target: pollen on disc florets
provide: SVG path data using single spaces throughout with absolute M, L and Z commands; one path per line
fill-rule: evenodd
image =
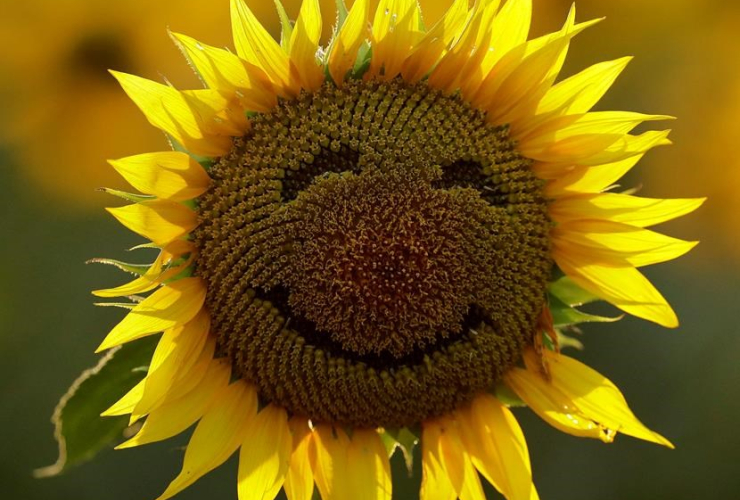
M 484 115 L 454 96 L 445 96 L 423 84 L 409 85 L 400 82 L 348 81 L 341 89 L 327 84 L 317 92 L 281 103 L 273 111 L 253 117 L 251 131 L 211 168 L 212 189 L 200 199 L 201 224 L 193 236 L 199 252 L 196 272 L 208 282 L 207 302 L 220 351 L 231 358 L 236 373 L 258 386 L 261 397 L 311 419 L 360 427 L 405 426 L 454 409 L 492 386 L 530 340 L 543 305 L 550 268 L 547 209 L 540 182 L 532 174 L 529 161 L 518 155 L 505 127 L 487 126 Z

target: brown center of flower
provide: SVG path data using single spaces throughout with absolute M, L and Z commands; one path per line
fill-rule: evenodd
M 456 97 L 449 97 L 420 84 L 349 81 L 340 90 L 328 84 L 319 91 L 279 105 L 274 111 L 254 117 L 249 135 L 236 140 L 233 151 L 210 168 L 214 187 L 200 199 L 201 225 L 194 235 L 199 251 L 197 272 L 208 284 L 207 303 L 220 352 L 232 359 L 235 373 L 257 385 L 262 398 L 312 419 L 358 427 L 402 427 L 452 410 L 493 385 L 531 340 L 542 307 L 551 266 L 548 235 L 550 224 L 540 182 L 531 173 L 530 162 L 517 154 L 506 128 L 487 126 L 484 116 Z

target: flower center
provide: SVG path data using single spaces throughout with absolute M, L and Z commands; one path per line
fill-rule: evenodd
M 197 273 L 208 282 L 207 303 L 221 354 L 231 358 L 235 373 L 256 384 L 263 399 L 315 420 L 360 427 L 402 427 L 452 410 L 493 386 L 533 337 L 551 268 L 548 233 L 551 228 L 541 184 L 530 171 L 530 161 L 518 155 L 505 127 L 487 126 L 484 115 L 454 96 L 445 96 L 423 84 L 349 81 L 340 89 L 328 84 L 314 94 L 305 94 L 252 119 L 252 128 L 210 171 L 214 186 L 199 200 L 201 224 L 193 236 L 199 250 Z

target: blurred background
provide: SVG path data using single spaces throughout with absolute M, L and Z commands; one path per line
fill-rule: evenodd
M 94 307 L 90 290 L 119 283 L 124 278 L 114 270 L 83 264 L 88 258 L 103 256 L 126 259 L 125 250 L 140 241 L 107 216 L 102 207 L 119 204 L 94 188 L 122 184 L 104 160 L 167 147 L 163 136 L 150 127 L 106 72 L 109 67 L 159 80 L 168 79 L 183 89 L 198 83 L 170 40 L 165 29 L 187 33 L 212 45 L 229 45 L 228 1 L 174 0 L 109 2 L 101 0 L 0 0 L 0 232 L 5 243 L 0 246 L 0 481 L 3 500 L 136 500 L 156 497 L 180 468 L 183 438 L 134 450 L 103 452 L 97 460 L 52 479 L 34 480 L 32 469 L 55 462 L 57 450 L 49 420 L 55 404 L 81 370 L 96 363 L 94 348 L 123 312 Z M 635 319 L 584 328 L 585 352 L 574 354 L 618 383 L 638 417 L 673 441 L 678 449 L 671 451 L 621 436 L 611 445 L 566 436 L 544 425 L 527 409 L 515 409 L 527 436 L 536 480 L 542 499 L 598 500 L 740 498 L 740 376 L 737 298 L 740 294 L 740 164 L 740 64 L 740 3 L 726 0 L 578 0 L 579 20 L 606 16 L 606 21 L 576 37 L 563 74 L 568 76 L 593 63 L 628 55 L 637 56 L 598 109 L 617 109 L 674 115 L 673 147 L 652 151 L 624 182 L 625 186 L 643 186 L 640 195 L 659 197 L 710 197 L 699 212 L 661 228 L 673 236 L 703 241 L 688 257 L 646 271 L 678 311 L 683 326 L 674 332 Z M 235 465 L 233 460 L 177 497 L 187 499 L 235 500 Z M 535 0 L 534 35 L 560 27 L 570 6 L 570 0 Z M 272 1 L 251 0 L 250 5 L 276 35 L 279 28 Z M 415 499 L 419 478 L 399 481 L 395 499 Z M 422 0 L 428 24 L 438 17 L 450 2 Z M 326 34 L 333 22 L 334 0 L 322 0 Z M 284 2 L 293 19 L 298 12 L 298 0 Z

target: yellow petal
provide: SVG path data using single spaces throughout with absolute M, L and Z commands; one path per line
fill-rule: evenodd
M 551 88 L 539 104 L 537 111 L 537 115 L 555 112 L 559 114 L 576 114 L 588 112 L 605 94 L 632 59 L 632 56 L 597 64 L 571 77 L 564 80 Z
M 609 220 L 629 224 L 640 227 L 648 227 L 677 218 L 692 212 L 704 204 L 705 198 L 687 199 L 662 199 L 642 198 L 629 195 L 613 193 L 575 195 L 559 198 L 550 206 L 550 214 L 553 220 L 562 223 L 572 220 L 583 219 L 592 219 Z
M 133 447 L 164 440 L 179 434 L 187 429 L 203 416 L 214 400 L 218 399 L 227 388 L 231 374 L 230 364 L 227 359 L 211 360 L 205 375 L 192 391 L 185 396 L 173 400 L 169 400 L 151 412 L 137 434 L 133 437 L 116 448 L 120 449 Z
M 153 200 L 120 207 L 105 209 L 110 213 L 123 225 L 134 232 L 150 240 L 159 246 L 163 246 L 185 235 L 197 227 L 197 214 L 193 211 L 181 204 L 165 200 Z
M 474 465 L 486 478 L 493 485 L 509 500 L 529 500 L 533 485 L 528 451 L 524 436 L 513 414 L 493 396 L 485 394 L 476 398 L 469 407 L 459 410 L 458 414 L 461 421 L 461 428 L 464 446 L 470 455 Z
M 491 34 L 492 21 L 500 3 L 498 0 L 482 0 L 475 3 L 463 32 L 450 49 L 442 58 L 429 76 L 428 81 L 429 86 L 441 90 L 446 93 L 450 93 L 459 87 L 463 76 L 467 76 L 480 67 L 481 62 L 488 52 Z
M 355 485 L 351 484 L 349 477 L 349 465 L 347 459 L 347 453 L 350 441 L 346 433 L 340 428 L 335 428 L 330 425 L 320 424 L 314 428 L 311 446 L 313 468 L 316 485 L 323 500 L 340 500 L 353 498 Z
M 519 111 L 514 129 L 527 126 L 528 117 L 534 117 L 537 105 L 557 76 L 564 62 L 570 39 L 601 20 L 596 20 L 575 24 L 575 12 L 572 8 L 561 31 L 549 34 L 526 42 L 509 51 L 496 65 L 481 84 L 475 95 L 470 97 L 471 102 L 478 107 L 492 110 L 490 121 L 501 122 L 509 117 L 509 108 Z M 506 101 L 502 93 L 518 96 L 523 101 L 516 103 Z M 542 75 L 538 80 L 527 80 L 533 76 Z M 516 85 L 522 85 L 529 90 L 517 89 Z M 506 107 L 502 109 L 497 108 L 497 102 Z
M 386 450 L 375 430 L 355 429 L 351 440 L 342 429 L 322 424 L 314 429 L 312 444 L 314 471 L 317 486 L 323 500 L 342 500 L 350 498 L 361 500 L 391 500 L 390 467 Z
M 254 421 L 257 409 L 257 395 L 255 389 L 242 381 L 237 381 L 223 391 L 201 419 L 194 432 L 186 449 L 182 471 L 170 484 L 166 490 L 157 500 L 165 500 L 172 497 L 227 460 L 243 442 L 245 434 Z
M 301 5 L 301 9 L 291 36 L 289 53 L 302 88 L 310 92 L 319 89 L 324 81 L 324 73 L 323 68 L 317 58 L 322 30 L 322 21 L 319 0 L 304 0 Z
M 186 365 L 190 364 L 199 357 L 205 345 L 210 326 L 210 319 L 208 313 L 202 309 L 194 318 L 186 324 L 165 331 L 156 348 L 145 382 L 144 393 L 134 409 L 131 418 L 132 423 L 150 412 L 164 402 L 166 396 L 171 389 L 178 375 L 186 371 Z
M 445 14 L 423 37 L 412 50 L 410 54 L 402 64 L 402 74 L 404 81 L 414 84 L 426 76 L 438 62 L 452 41 L 458 37 L 465 24 L 468 12 L 468 0 L 454 0 L 453 4 Z
M 307 419 L 294 416 L 289 420 L 289 426 L 291 431 L 293 446 L 288 470 L 285 479 L 284 489 L 288 500 L 311 500 L 313 495 L 314 487 L 314 482 L 313 473 L 311 469 L 310 452 L 312 433 Z
M 558 198 L 566 194 L 579 193 L 599 193 L 615 183 L 633 168 L 642 158 L 645 154 L 641 154 L 613 163 L 591 167 L 582 166 L 574 167 L 567 172 L 557 175 L 545 188 L 546 195 L 551 198 Z
M 220 156 L 230 151 L 232 145 L 230 137 L 212 135 L 207 132 L 208 128 L 204 122 L 204 117 L 199 116 L 192 108 L 182 93 L 171 87 L 132 75 L 116 72 L 111 72 L 121 85 L 126 93 L 142 111 L 150 123 L 171 136 L 191 152 L 198 155 L 211 157 Z
M 244 61 L 229 51 L 213 47 L 181 34 L 171 33 L 172 37 L 195 68 L 203 82 L 210 88 L 234 93 L 243 109 L 258 112 L 267 112 L 277 104 L 277 95 L 270 79 L 264 71 L 259 67 Z
M 240 500 L 273 500 L 283 485 L 290 460 L 292 445 L 292 438 L 288 424 L 288 418 L 285 410 L 270 404 L 258 413 L 248 427 L 240 452 L 238 478 L 238 496 Z
M 647 121 L 669 120 L 673 117 L 662 115 L 648 115 L 630 112 L 594 112 L 581 115 L 573 115 L 558 117 L 546 121 L 526 135 L 516 135 L 519 151 L 525 156 L 534 160 L 558 163 L 581 164 L 581 160 L 599 153 L 615 143 L 637 126 Z
M 291 80 L 291 65 L 290 58 L 258 20 L 243 0 L 231 0 L 231 15 L 234 43 L 239 57 L 263 70 L 274 84 L 278 86 L 284 91 L 289 91 L 295 85 Z
M 492 99 L 487 103 L 485 109 L 489 111 L 488 121 L 492 123 L 512 124 L 514 130 L 520 116 L 532 116 L 539 101 L 545 94 L 556 77 L 563 63 L 571 40 L 575 33 L 568 27 L 542 47 L 524 59 L 501 83 Z
M 436 422 L 432 421 L 423 425 L 423 431 L 421 443 L 422 465 L 422 482 L 420 492 L 420 500 L 455 500 L 457 495 L 441 463 L 439 456 L 439 438 L 441 434 L 439 425 Z
M 175 201 L 184 201 L 198 197 L 208 189 L 210 179 L 208 175 L 199 163 L 185 153 L 171 151 L 145 154 L 109 161 L 110 165 L 120 174 L 135 188 L 143 193 Z
M 352 486 L 350 498 L 360 500 L 391 500 L 392 492 L 392 485 L 389 458 L 386 450 L 377 432 L 373 429 L 355 429 L 352 435 L 347 454 L 349 481 Z
M 521 374 L 526 370 L 519 369 L 518 378 L 525 379 L 541 393 L 546 393 L 553 389 L 563 398 L 567 399 L 573 412 L 582 418 L 592 421 L 607 429 L 612 438 L 617 432 L 673 448 L 672 444 L 662 436 L 650 430 L 641 423 L 630 410 L 624 397 L 617 387 L 609 380 L 594 370 L 572 358 L 547 350 L 543 354 L 551 376 L 549 381 L 536 372 L 538 363 L 537 355 L 531 349 L 525 352 L 525 361 L 529 371 L 533 369 L 534 373 Z M 542 411 L 546 409 L 553 411 L 558 411 L 549 406 L 549 401 L 540 397 L 535 397 L 525 389 L 523 393 L 517 392 L 529 405 L 528 399 Z
M 512 368 L 505 375 L 505 380 L 508 386 L 541 418 L 546 422 L 562 432 L 578 437 L 599 439 L 606 443 L 611 443 L 614 439 L 614 434 L 607 428 L 585 417 L 566 396 L 555 387 L 547 382 L 542 375 L 533 370 L 527 370 L 519 368 Z
M 107 336 L 96 352 L 104 350 L 142 337 L 187 323 L 200 311 L 205 299 L 206 288 L 201 278 L 184 278 L 162 287 L 136 306 Z
M 366 39 L 369 13 L 369 0 L 355 0 L 344 23 L 331 45 L 328 60 L 328 66 L 329 72 L 334 82 L 338 87 L 342 86 L 347 72 L 354 66 L 359 49 Z
M 177 374 L 176 380 L 172 387 L 168 392 L 166 396 L 167 401 L 171 401 L 183 397 L 196 388 L 200 384 L 207 373 L 214 359 L 216 340 L 214 336 L 208 336 L 204 346 L 198 357 L 186 360 L 180 373 Z
M 644 276 L 629 263 L 620 264 L 616 263 L 602 264 L 589 256 L 577 255 L 577 249 L 572 250 L 566 246 L 565 248 L 559 247 L 553 250 L 553 256 L 561 270 L 579 286 L 624 311 L 635 316 L 651 321 L 668 328 L 674 328 L 678 326 L 678 320 L 673 310 L 660 293 Z
M 421 27 L 421 17 L 417 0 L 380 0 L 372 25 L 372 41 L 373 51 L 370 69 L 366 77 L 382 76 L 386 81 L 394 78 L 401 72 L 403 61 L 422 36 Z
M 549 367 L 553 385 L 557 386 L 562 392 L 566 394 L 581 411 L 590 418 L 615 431 L 641 439 L 671 447 L 671 443 L 663 437 L 644 426 L 635 416 L 628 406 L 624 397 L 615 384 L 599 373 L 582 363 L 570 357 L 545 350 L 544 355 Z M 531 360 L 535 353 L 530 350 L 527 354 Z
M 583 220 L 569 222 L 558 226 L 551 233 L 555 247 L 566 247 L 571 250 L 575 247 L 579 254 L 589 256 L 607 263 L 617 261 L 626 261 L 636 267 L 640 267 L 670 260 L 680 257 L 696 246 L 698 242 L 689 242 L 677 239 L 648 230 L 625 224 L 608 221 L 590 220 Z
M 485 500 L 479 477 L 468 452 L 463 445 L 461 433 L 459 428 L 460 424 L 453 416 L 439 417 L 435 422 L 428 422 L 424 425 L 437 425 L 439 429 L 438 450 L 440 462 L 460 500 Z
M 188 90 L 180 92 L 190 107 L 201 119 L 202 126 L 209 134 L 235 136 L 243 136 L 250 126 L 247 118 L 235 92 L 208 89 Z
M 495 65 L 509 52 L 514 48 L 526 42 L 530 29 L 532 10 L 532 0 L 508 0 L 492 21 L 490 39 L 486 42 L 490 50 L 484 52 L 484 57 L 473 73 L 467 72 L 461 81 L 463 94 L 467 96 L 475 95 L 479 89 L 482 82 L 489 74 Z

